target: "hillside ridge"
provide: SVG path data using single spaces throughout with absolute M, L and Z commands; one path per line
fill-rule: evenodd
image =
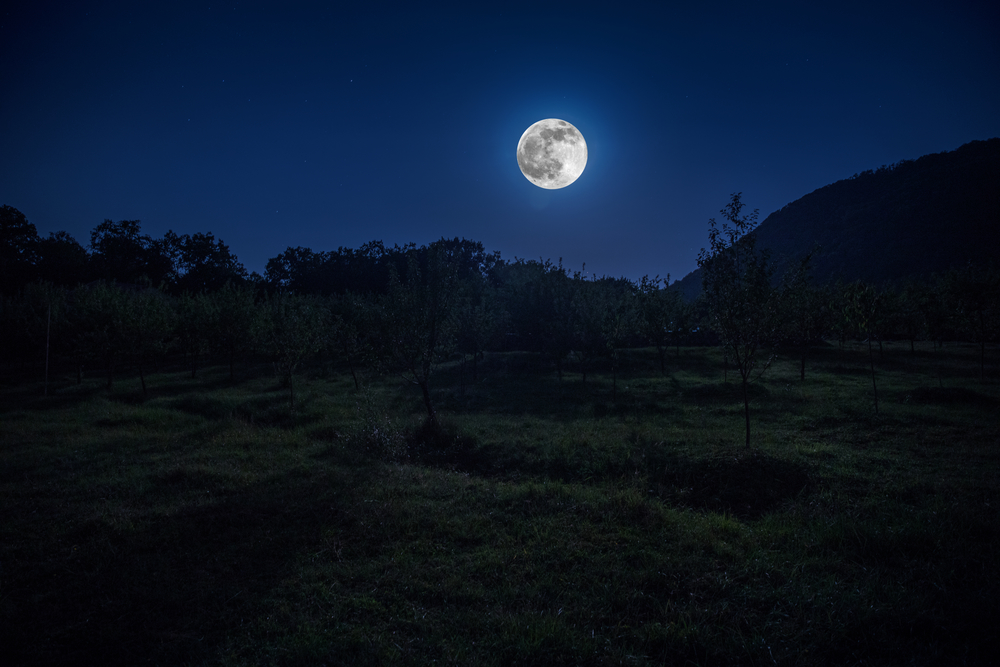
M 756 230 L 758 247 L 769 249 L 779 275 L 814 249 L 810 271 L 815 284 L 859 280 L 878 283 L 925 277 L 968 262 L 986 262 L 994 258 L 1000 245 L 1000 138 L 970 142 L 953 151 L 932 154 L 867 171 L 820 188 L 768 215 Z M 701 272 L 697 269 L 672 285 L 691 301 L 701 292 Z

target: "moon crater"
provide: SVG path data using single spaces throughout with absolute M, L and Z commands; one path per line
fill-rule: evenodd
M 577 180 L 584 170 L 587 160 L 587 145 L 582 135 L 571 123 L 558 119 L 546 119 L 534 123 L 522 135 L 517 146 L 517 162 L 524 176 L 535 185 L 547 189 L 557 189 L 565 187 Z

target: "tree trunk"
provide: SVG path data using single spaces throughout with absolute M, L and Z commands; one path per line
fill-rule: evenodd
M 981 342 L 980 346 L 981 348 L 981 356 L 980 375 L 980 379 L 982 383 L 985 378 L 985 350 L 986 342 L 985 344 L 985 337 Z
M 612 360 L 613 382 L 613 401 L 617 400 L 617 365 L 614 360 Z
M 943 389 L 943 361 L 938 356 L 937 363 L 937 372 L 939 383 L 939 388 Z M 937 341 L 933 341 L 933 349 L 937 351 Z
M 750 424 L 749 415 L 748 392 L 747 381 L 745 376 L 742 381 L 742 385 L 745 413 L 745 449 L 749 450 L 750 446 Z
M 350 372 L 352 376 L 355 385 L 355 389 L 359 391 L 359 382 L 356 371 L 353 357 L 345 341 L 343 346 L 344 350 L 344 355 L 348 362 Z
M 875 414 L 878 415 L 878 402 L 877 389 L 872 349 L 871 338 L 869 335 L 868 340 L 868 346 L 872 378 L 873 384 L 874 398 Z
M 147 398 L 147 390 L 146 386 L 141 357 L 137 363 L 140 379 L 142 389 L 143 399 Z
M 48 394 L 49 366 L 50 333 L 51 327 L 51 304 L 48 308 L 46 338 L 45 363 L 45 371 L 44 394 L 46 397 Z
M 426 379 L 422 379 L 418 381 L 421 390 L 423 399 L 428 416 L 428 422 L 432 424 L 437 424 L 436 415 L 432 403 L 429 389 L 429 385 Z
M 801 357 L 800 364 L 800 380 L 803 381 L 805 380 L 806 358 L 806 350 L 803 350 Z

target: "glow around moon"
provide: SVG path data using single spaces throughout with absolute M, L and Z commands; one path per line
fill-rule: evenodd
M 522 134 L 517 147 L 517 161 L 523 175 L 536 186 L 547 189 L 557 189 L 565 187 L 577 180 L 584 170 L 588 156 L 586 143 L 582 135 L 571 123 L 558 119 L 546 119 L 534 123 Z

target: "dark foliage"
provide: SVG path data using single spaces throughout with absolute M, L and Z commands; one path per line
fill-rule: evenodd
M 438 365 L 459 364 L 462 388 L 481 382 L 480 365 L 488 352 L 522 350 L 562 379 L 570 371 L 584 383 L 592 369 L 610 368 L 613 399 L 631 347 L 656 346 L 662 375 L 669 375 L 668 350 L 683 345 L 725 345 L 732 349 L 722 373 L 756 370 L 758 349 L 776 344 L 800 351 L 802 381 L 815 342 L 824 338 L 871 343 L 870 372 L 885 341 L 952 340 L 968 341 L 979 346 L 979 379 L 986 380 L 988 348 L 1000 338 L 1000 291 L 995 264 L 968 261 L 995 249 L 1000 209 L 996 188 L 1000 140 L 992 140 L 862 174 L 819 190 L 769 216 L 758 228 L 749 223 L 728 237 L 725 229 L 714 231 L 712 252 L 702 257 L 703 269 L 671 287 L 657 278 L 634 282 L 610 277 L 586 279 L 549 260 L 504 260 L 475 241 L 456 238 L 389 248 L 377 241 L 332 252 L 290 247 L 267 263 L 266 276 L 249 275 L 225 242 L 209 232 L 153 238 L 142 232 L 139 220 L 104 221 L 92 230 L 88 249 L 63 231 L 40 240 L 34 226 L 16 209 L 4 205 L 0 217 L 1 292 L 0 321 L 7 363 L 40 364 L 46 357 L 81 374 L 97 365 L 111 380 L 118 365 L 155 365 L 172 355 L 181 356 L 193 375 L 213 354 L 227 362 L 234 380 L 238 361 L 266 356 L 271 344 L 260 325 L 265 304 L 280 292 L 307 299 L 325 330 L 308 332 L 310 356 L 327 368 L 343 361 L 358 388 L 364 371 L 408 369 L 433 414 L 429 380 Z M 686 303 L 677 295 L 711 265 L 719 298 Z M 883 279 L 954 264 L 931 278 L 889 285 Z M 877 299 L 877 312 L 861 313 L 856 295 L 863 292 Z M 138 295 L 148 289 L 169 297 L 141 304 Z M 725 318 L 709 305 L 726 301 Z M 896 252 L 906 256 L 905 266 L 894 259 Z M 726 207 L 736 220 L 739 208 Z
M 89 257 L 86 251 L 74 238 L 64 231 L 51 233 L 47 239 L 39 239 L 37 247 L 36 274 L 38 279 L 62 286 L 73 286 L 85 281 L 88 277 L 88 265 Z
M 34 225 L 28 222 L 24 214 L 12 207 L 5 205 L 0 208 L 0 265 L 4 266 L 0 279 L 0 289 L 4 293 L 13 293 L 33 276 L 32 268 L 35 258 L 37 239 L 37 231 Z
M 167 239 L 153 239 L 149 236 L 141 233 L 141 222 L 137 220 L 123 220 L 116 222 L 107 219 L 91 232 L 91 251 L 90 260 L 93 277 L 109 281 L 135 284 L 144 281 L 158 286 L 174 276 L 174 265 L 171 255 L 172 249 Z

